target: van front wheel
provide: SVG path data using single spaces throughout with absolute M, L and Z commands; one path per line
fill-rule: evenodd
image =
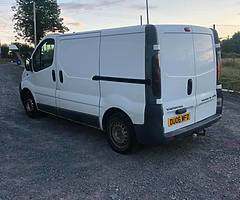
M 23 101 L 24 107 L 27 115 L 31 118 L 38 118 L 40 116 L 40 112 L 38 110 L 34 100 L 33 97 L 29 96 L 27 96 Z
M 107 125 L 107 131 L 108 141 L 113 150 L 119 153 L 125 154 L 130 152 L 134 143 L 134 131 L 133 126 L 130 120 L 128 117 L 121 113 L 115 113 L 114 115 L 110 116 Z

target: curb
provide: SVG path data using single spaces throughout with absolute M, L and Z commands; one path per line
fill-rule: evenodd
M 240 94 L 240 92 L 232 90 L 226 89 L 222 89 L 223 92 L 231 93 Z

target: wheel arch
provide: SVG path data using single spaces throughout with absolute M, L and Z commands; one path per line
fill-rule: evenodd
M 129 119 L 133 126 L 133 122 L 129 115 L 124 111 L 122 109 L 114 107 L 107 109 L 104 113 L 102 119 L 102 128 L 105 132 L 107 124 L 107 122 L 108 118 L 114 114 L 117 113 L 122 113 Z
M 35 99 L 30 89 L 26 88 L 24 88 L 20 90 L 20 96 L 22 101 L 24 101 L 26 97 L 33 97 L 34 101 Z

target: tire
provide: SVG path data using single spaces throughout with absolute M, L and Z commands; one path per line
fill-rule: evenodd
M 124 114 L 119 112 L 112 115 L 108 118 L 107 123 L 106 131 L 107 133 L 108 142 L 113 150 L 118 153 L 125 154 L 129 153 L 131 152 L 136 140 L 135 141 L 135 136 L 134 129 L 132 123 L 128 117 Z
M 28 96 L 24 98 L 23 103 L 25 110 L 26 114 L 31 118 L 38 118 L 40 116 L 40 112 L 37 108 L 36 104 L 32 96 L 28 95 Z

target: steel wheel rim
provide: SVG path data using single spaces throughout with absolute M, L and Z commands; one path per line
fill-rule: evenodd
M 26 102 L 25 107 L 27 112 L 30 113 L 34 111 L 34 103 L 32 99 L 28 99 Z
M 118 122 L 114 122 L 112 125 L 111 130 L 112 139 L 115 145 L 121 148 L 128 146 L 129 140 L 128 134 L 128 130 L 126 126 L 122 123 Z

